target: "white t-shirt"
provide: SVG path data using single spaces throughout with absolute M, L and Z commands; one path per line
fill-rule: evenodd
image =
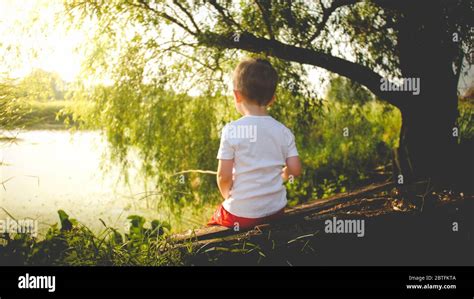
M 287 158 L 298 155 L 293 134 L 288 128 L 270 116 L 245 116 L 228 124 L 223 128 L 220 147 L 217 155 L 217 159 L 226 160 L 234 159 L 233 172 L 233 184 L 229 197 L 223 203 L 223 207 L 229 212 L 239 217 L 252 218 L 258 218 L 272 215 L 287 205 L 286 192 L 281 174 Z

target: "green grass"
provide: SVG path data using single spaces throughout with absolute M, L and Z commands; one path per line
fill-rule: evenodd
M 148 224 L 144 218 L 136 215 L 129 216 L 130 226 L 129 231 L 124 234 L 102 222 L 105 230 L 95 235 L 88 227 L 71 218 L 63 211 L 59 210 L 59 224 L 51 225 L 44 237 L 40 239 L 34 237 L 30 234 L 18 233 L 5 233 L 0 236 L 0 265 L 76 265 L 127 266 L 136 265 L 147 266 L 180 265 L 186 260 L 184 256 L 192 254 L 191 248 L 173 247 L 169 237 L 169 224 L 155 219 Z

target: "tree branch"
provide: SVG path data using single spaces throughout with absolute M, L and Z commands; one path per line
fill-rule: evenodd
M 270 37 L 270 39 L 274 40 L 275 38 L 270 21 L 270 19 L 268 13 L 268 12 L 263 5 L 259 0 L 254 0 L 254 1 L 257 5 L 260 11 L 265 25 L 268 33 Z
M 194 170 L 186 170 L 175 173 L 172 175 L 174 176 L 187 173 L 194 173 L 209 174 L 216 175 L 217 173 L 216 171 L 206 170 L 202 170 L 196 169 Z
M 136 5 L 132 3 L 132 5 L 137 6 L 141 8 L 144 8 L 151 11 L 161 17 L 177 25 L 183 29 L 187 32 L 194 36 L 195 36 L 199 33 L 198 32 L 194 32 L 191 30 L 177 19 L 171 16 L 164 12 L 159 11 L 153 8 L 144 0 L 138 0 L 138 3 L 142 4 L 140 5 Z
M 234 26 L 240 29 L 241 29 L 240 25 L 230 16 L 225 13 L 226 9 L 220 5 L 214 0 L 209 0 L 209 2 L 219 13 L 222 17 L 224 22 L 231 28 Z
M 290 27 L 295 27 L 296 23 L 292 13 L 292 0 L 286 0 L 286 5 L 283 11 L 283 17 L 286 21 Z
M 325 28 L 327 22 L 332 14 L 339 8 L 345 6 L 354 4 L 358 2 L 361 2 L 361 0 L 335 0 L 331 5 L 331 6 L 327 8 L 321 3 L 321 6 L 323 10 L 323 14 L 321 22 L 320 22 L 316 28 L 316 31 L 312 34 L 308 40 L 307 44 L 311 44 L 311 42 L 319 36 L 324 28 Z
M 191 13 L 185 8 L 184 7 L 179 1 L 180 0 L 173 0 L 173 2 L 182 12 L 186 14 L 189 19 L 192 23 L 197 33 L 201 33 L 201 32 Z
M 206 46 L 211 46 L 229 49 L 238 49 L 256 53 L 266 53 L 271 56 L 281 59 L 324 68 L 330 71 L 353 80 L 366 87 L 379 98 L 387 102 L 400 108 L 402 103 L 401 98 L 395 93 L 383 91 L 380 89 L 382 77 L 367 67 L 322 52 L 294 46 L 285 44 L 275 40 L 271 40 L 257 37 L 250 33 L 246 32 L 241 33 L 238 40 L 231 36 L 222 35 L 211 32 L 206 32 L 198 37 L 199 43 Z

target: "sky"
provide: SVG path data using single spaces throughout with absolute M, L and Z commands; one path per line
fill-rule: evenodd
M 52 0 L 24 0 L 20 1 L 12 0 L 0 0 L 0 54 L 6 59 L 0 65 L 0 73 L 7 73 L 9 77 L 18 78 L 23 77 L 36 68 L 58 73 L 66 81 L 72 81 L 80 73 L 81 63 L 84 58 L 80 51 L 75 50 L 87 37 L 87 33 L 78 29 L 67 30 L 64 26 L 55 26 L 55 20 L 59 17 L 64 16 L 64 11 L 62 7 L 62 1 Z M 18 53 L 14 50 L 18 48 Z

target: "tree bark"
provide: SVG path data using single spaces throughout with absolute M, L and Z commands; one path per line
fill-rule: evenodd
M 414 95 L 407 93 L 403 101 L 404 105 L 400 109 L 402 116 L 402 126 L 398 151 L 398 169 L 395 175 L 402 175 L 405 182 L 415 179 L 430 178 L 436 186 L 451 187 L 460 181 L 456 172 L 459 165 L 459 152 L 458 140 L 459 128 L 455 128 L 458 115 L 457 78 L 453 70 L 453 63 L 456 53 L 456 47 L 449 38 L 450 34 L 445 26 L 443 8 L 440 1 L 432 1 L 430 10 L 426 12 L 426 3 L 422 1 L 418 3 L 414 2 L 407 7 L 399 27 L 398 47 L 402 74 L 403 78 L 420 78 L 420 95 Z

